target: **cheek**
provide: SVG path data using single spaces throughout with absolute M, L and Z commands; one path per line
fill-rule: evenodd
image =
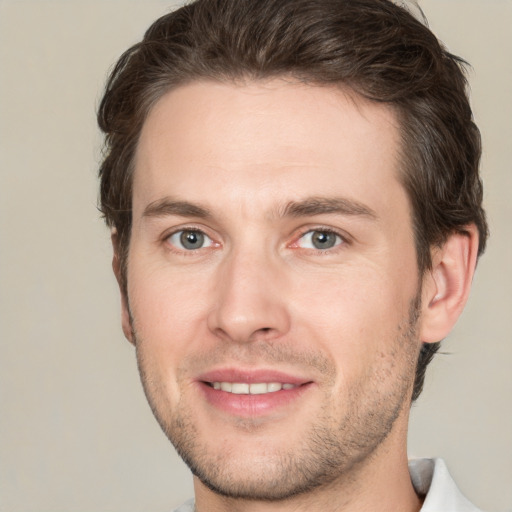
M 358 270 L 354 267 L 318 276 L 313 279 L 303 278 L 294 293 L 293 314 L 298 331 L 297 338 L 315 340 L 316 348 L 325 351 L 336 363 L 339 378 L 346 382 L 359 378 L 396 356 L 397 343 L 402 327 L 408 323 L 411 300 L 415 295 L 416 291 L 413 278 L 408 282 L 396 278 L 379 268 L 366 266 Z
M 148 271 L 148 267 L 141 269 L 133 267 L 129 276 L 128 289 L 136 339 L 137 359 L 146 395 L 154 410 L 160 411 L 157 417 L 163 417 L 179 403 L 183 392 L 183 384 L 180 377 L 180 367 L 195 344 L 199 347 L 206 336 L 204 317 L 204 301 L 201 294 L 201 285 L 197 280 L 180 278 L 167 272 Z
M 133 266 L 129 275 L 128 288 L 130 306 L 137 338 L 142 342 L 145 358 L 152 360 L 160 373 L 166 373 L 175 368 L 183 356 L 194 343 L 200 344 L 205 335 L 207 304 L 207 287 L 204 281 L 196 276 L 184 275 L 150 267 L 140 268 Z
M 296 310 L 295 317 L 300 318 L 314 318 L 316 326 L 323 330 L 339 329 L 341 334 L 349 328 L 352 334 L 358 333 L 364 336 L 372 332 L 380 331 L 388 326 L 396 326 L 408 312 L 409 299 L 414 295 L 415 287 L 399 278 L 395 279 L 391 278 L 388 272 L 369 267 L 361 268 L 339 268 L 329 273 L 319 273 L 313 276 L 305 275 L 297 279 L 295 289 L 292 294 L 292 303 Z

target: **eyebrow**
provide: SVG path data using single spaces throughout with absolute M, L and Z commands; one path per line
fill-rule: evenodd
M 360 216 L 375 220 L 379 217 L 374 210 L 360 202 L 346 198 L 336 197 L 312 197 L 297 201 L 290 201 L 284 207 L 277 210 L 279 217 L 303 217 L 327 214 L 334 214 L 350 216 Z M 149 204 L 145 209 L 143 213 L 143 218 L 155 218 L 169 216 L 194 217 L 204 219 L 211 219 L 213 216 L 209 209 L 203 206 L 183 200 L 174 200 L 168 197 L 164 197 Z
M 375 221 L 378 217 L 376 212 L 366 205 L 357 201 L 346 198 L 336 197 L 312 197 L 299 201 L 292 201 L 287 204 L 282 212 L 282 216 L 301 217 L 325 214 L 336 214 L 350 216 L 358 216 L 367 217 Z
M 163 198 L 149 204 L 145 209 L 143 213 L 143 217 L 162 217 L 171 215 L 185 217 L 196 217 L 204 219 L 212 218 L 211 212 L 206 208 L 190 202 L 186 201 L 173 200 L 169 198 Z

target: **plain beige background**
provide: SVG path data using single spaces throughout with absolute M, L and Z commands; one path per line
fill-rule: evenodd
M 154 421 L 140 387 L 132 348 L 123 338 L 119 324 L 119 299 L 111 272 L 109 238 L 96 209 L 97 185 L 96 176 L 101 141 L 95 125 L 95 110 L 108 69 L 123 50 L 140 38 L 151 21 L 171 8 L 171 2 L 115 0 L 0 0 L 0 431 L 0 510 L 9 512 L 168 511 L 192 495 L 191 477 Z M 470 76 L 475 115 L 483 133 L 484 147 L 483 172 L 492 237 L 475 279 L 473 294 L 464 315 L 443 348 L 449 355 L 439 355 L 431 367 L 424 394 L 413 408 L 409 450 L 412 456 L 443 456 L 463 491 L 479 506 L 491 512 L 512 510 L 512 189 L 512 0 L 421 0 L 432 28 L 451 50 L 469 60 L 474 68 Z

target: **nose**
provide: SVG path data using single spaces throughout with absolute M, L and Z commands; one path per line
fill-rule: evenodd
M 282 267 L 268 255 L 255 253 L 245 254 L 239 252 L 233 254 L 220 264 L 217 273 L 215 299 L 215 303 L 208 319 L 208 327 L 218 338 L 240 344 L 260 340 L 272 340 L 280 337 L 288 332 L 290 325 L 290 318 L 286 295 L 286 277 Z

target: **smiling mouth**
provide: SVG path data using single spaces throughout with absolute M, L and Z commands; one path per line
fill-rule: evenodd
M 284 390 L 291 390 L 299 387 L 299 385 L 288 383 L 273 382 L 265 383 L 266 382 L 256 383 L 230 382 L 206 382 L 206 384 L 214 389 L 234 394 L 243 395 L 259 395 L 278 392 Z

